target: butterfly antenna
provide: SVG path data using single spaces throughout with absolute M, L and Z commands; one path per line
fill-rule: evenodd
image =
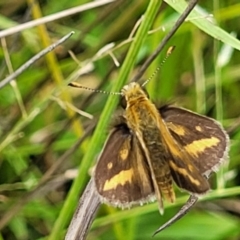
M 83 86 L 76 82 L 72 82 L 68 84 L 68 85 L 72 87 L 84 89 L 92 92 L 101 93 L 111 95 L 121 95 L 121 93 L 119 92 L 110 92 L 102 90 L 94 89 L 84 86 Z
M 168 58 L 172 53 L 175 48 L 175 46 L 172 46 L 168 48 L 166 55 L 160 64 L 160 66 L 156 68 L 156 69 L 153 73 L 142 85 L 143 88 L 148 82 L 154 78 L 164 64 Z

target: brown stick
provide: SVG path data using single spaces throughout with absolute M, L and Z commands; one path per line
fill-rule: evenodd
M 69 227 L 66 235 L 65 240 L 81 240 L 86 239 L 88 229 L 89 229 L 94 219 L 96 212 L 98 209 L 100 205 L 100 200 L 96 193 L 93 182 L 93 179 L 91 178 L 80 200 L 78 204 L 78 207 L 73 217 Z

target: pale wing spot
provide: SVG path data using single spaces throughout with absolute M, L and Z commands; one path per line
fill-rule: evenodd
M 112 161 L 111 163 L 110 161 L 107 165 L 108 170 L 112 169 L 113 165 Z
M 190 182 L 198 186 L 201 184 L 197 179 L 195 179 L 190 175 L 189 174 L 186 170 L 186 169 L 178 167 L 174 162 L 170 160 L 169 163 L 172 168 L 175 171 L 188 178 L 189 178 Z
M 114 176 L 109 180 L 106 181 L 103 188 L 103 191 L 107 191 L 109 190 L 116 189 L 118 185 L 122 185 L 122 186 L 128 182 L 130 183 L 132 182 L 132 178 L 134 173 L 133 174 L 133 169 L 128 169 L 130 170 L 124 170 L 122 171 L 118 174 Z
M 167 122 L 167 127 L 177 134 L 177 135 L 182 136 L 184 136 L 186 133 L 186 129 L 183 127 L 179 125 L 176 125 L 170 122 Z
M 196 126 L 195 129 L 200 132 L 202 132 L 202 130 L 201 126 Z
M 191 143 L 185 146 L 184 149 L 191 155 L 198 156 L 199 153 L 202 153 L 206 150 L 204 149 L 210 148 L 216 146 L 220 141 L 219 139 L 215 137 L 210 137 L 212 138 L 208 138 L 194 141 Z
M 122 160 L 126 160 L 129 154 L 129 152 L 127 148 L 124 148 L 126 149 L 122 149 L 119 153 L 121 161 Z

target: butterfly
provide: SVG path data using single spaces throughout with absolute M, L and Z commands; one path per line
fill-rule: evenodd
M 160 212 L 163 213 L 163 198 L 173 203 L 175 200 L 175 194 L 173 186 L 173 181 L 181 189 L 185 190 L 192 194 L 199 195 L 207 193 L 210 189 L 209 183 L 206 177 L 213 171 L 217 171 L 220 165 L 228 158 L 229 138 L 220 123 L 213 119 L 190 111 L 185 109 L 169 105 L 158 108 L 151 101 L 141 86 L 137 82 L 133 82 L 128 85 L 124 86 L 121 93 L 124 112 L 117 119 L 116 123 L 111 131 L 95 167 L 94 179 L 95 187 L 101 201 L 114 207 L 129 208 L 134 205 L 141 205 L 147 202 L 157 200 Z

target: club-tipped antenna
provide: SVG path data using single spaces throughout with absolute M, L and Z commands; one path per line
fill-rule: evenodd
M 166 55 L 160 64 L 160 66 L 156 68 L 156 69 L 153 73 L 142 85 L 143 88 L 148 82 L 154 78 L 164 64 L 168 58 L 172 53 L 175 48 L 175 46 L 172 46 L 168 48 Z
M 85 86 L 83 86 L 80 84 L 76 82 L 72 82 L 68 84 L 68 85 L 72 87 L 84 89 L 92 92 L 101 93 L 111 95 L 121 95 L 121 93 L 119 92 L 110 92 L 102 90 L 90 88 Z

